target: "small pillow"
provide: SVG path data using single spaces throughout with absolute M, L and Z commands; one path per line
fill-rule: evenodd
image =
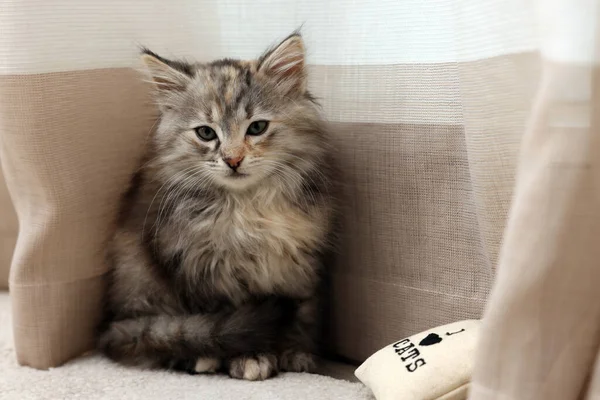
M 438 327 L 396 342 L 378 351 L 365 361 L 355 372 L 358 379 L 371 389 L 377 400 L 463 400 L 467 398 L 469 383 L 471 376 L 480 325 L 479 320 L 467 320 Z

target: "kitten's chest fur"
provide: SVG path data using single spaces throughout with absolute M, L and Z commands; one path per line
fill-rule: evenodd
M 318 252 L 323 244 L 329 223 L 327 209 L 315 208 L 307 212 L 294 205 L 281 195 L 258 198 L 227 198 L 204 207 L 200 213 L 190 204 L 182 203 L 177 207 L 173 227 L 179 232 L 172 237 L 168 246 L 182 253 L 181 264 L 185 279 L 209 288 L 215 294 L 226 296 L 235 303 L 242 302 L 252 295 L 275 294 L 297 297 L 302 297 L 312 292 L 317 281 Z

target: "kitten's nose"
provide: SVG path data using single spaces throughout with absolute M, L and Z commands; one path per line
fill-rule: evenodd
M 243 156 L 238 156 L 234 157 L 223 157 L 223 161 L 232 169 L 235 171 L 239 166 L 244 158 Z

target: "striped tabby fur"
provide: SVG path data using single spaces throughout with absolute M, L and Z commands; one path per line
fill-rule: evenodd
M 298 34 L 294 34 L 255 61 L 219 60 L 205 65 L 167 60 L 145 49 L 142 56 L 155 85 L 161 117 L 150 144 L 146 158 L 123 201 L 117 229 L 109 245 L 109 259 L 112 269 L 108 302 L 108 317 L 99 337 L 99 348 L 113 359 L 128 364 L 150 367 L 182 368 L 191 372 L 213 372 L 224 369 L 233 377 L 254 380 L 267 378 L 279 371 L 310 371 L 315 365 L 322 258 L 330 243 L 333 215 L 331 154 L 315 102 L 306 88 L 303 41 Z M 263 122 L 250 126 L 254 121 L 269 121 L 266 130 L 255 136 Z

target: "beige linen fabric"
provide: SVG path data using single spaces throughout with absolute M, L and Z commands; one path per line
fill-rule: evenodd
M 333 281 L 333 346 L 338 353 L 357 361 L 363 360 L 379 348 L 399 337 L 408 336 L 431 327 L 459 320 L 480 317 L 491 283 L 511 198 L 520 141 L 537 87 L 540 68 L 538 54 L 522 53 L 457 64 L 431 65 L 400 65 L 379 68 L 379 81 L 398 82 L 395 90 L 407 97 L 395 107 L 398 114 L 432 119 L 433 109 L 441 110 L 438 123 L 383 124 L 335 123 L 332 128 L 344 172 L 346 224 L 344 238 Z M 328 82 L 333 89 L 323 95 L 324 108 L 330 113 L 343 112 L 343 99 L 337 96 L 335 74 L 373 77 L 375 66 L 350 68 L 321 67 L 314 76 L 317 83 Z M 449 123 L 454 112 L 456 122 L 464 116 L 464 123 Z
M 0 289 L 8 289 L 8 279 L 11 260 L 18 233 L 18 222 L 10 196 L 9 196 L 1 169 L 0 170 Z
M 571 400 L 600 398 L 599 354 L 600 344 L 600 248 L 597 243 L 600 236 L 600 67 L 600 2 L 592 0 L 554 0 L 539 2 L 535 22 L 543 33 L 540 46 L 542 66 L 536 97 L 521 148 L 515 193 L 499 260 L 497 279 L 486 311 L 470 396 L 470 400 Z
M 588 387 L 585 395 L 584 400 L 600 400 L 600 351 L 599 349 L 596 359 L 594 368 L 589 381 L 590 383 Z
M 435 326 L 479 314 L 490 282 L 490 274 L 480 267 L 486 263 L 478 250 L 480 243 L 476 216 L 472 199 L 463 132 L 461 126 L 442 126 L 361 124 L 332 124 L 344 174 L 345 225 L 343 241 L 333 278 L 332 311 L 335 350 L 346 357 L 361 361 L 392 340 Z
M 539 54 L 532 52 L 500 56 L 467 63 L 458 64 L 462 111 L 464 119 L 465 141 L 479 231 L 483 244 L 481 249 L 486 256 L 487 269 L 495 271 L 514 186 L 514 179 L 521 141 L 539 83 L 540 69 Z
M 154 122 L 146 88 L 131 69 L 105 69 L 40 75 L 0 77 L 0 132 L 3 167 L 21 225 L 21 229 L 12 266 L 10 286 L 13 299 L 14 329 L 18 360 L 22 364 L 40 368 L 55 366 L 90 348 L 101 308 L 104 272 L 103 245 L 115 216 L 118 199 L 138 161 L 145 137 Z
M 470 400 L 508 399 L 547 400 L 574 400 L 580 397 L 600 343 L 600 296 L 598 290 L 600 278 L 600 156 L 600 71 L 597 67 L 546 61 L 530 127 L 523 141 L 520 166 L 514 201 L 500 260 L 498 278 L 486 315 Z M 597 391 L 597 381 L 591 385 Z

